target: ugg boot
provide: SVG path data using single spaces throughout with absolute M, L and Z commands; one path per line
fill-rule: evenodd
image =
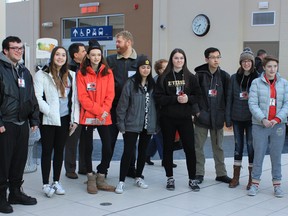
M 233 178 L 229 184 L 229 188 L 234 188 L 239 185 L 239 181 L 240 173 L 241 166 L 238 166 L 234 165 L 234 169 Z
M 36 205 L 37 203 L 37 202 L 36 198 L 31 197 L 25 194 L 23 191 L 22 185 L 24 181 L 20 181 L 16 182 L 10 182 L 9 189 L 10 192 L 8 197 L 8 201 L 10 204 L 14 204 L 31 205 Z
M 249 190 L 251 186 L 252 182 L 252 174 L 251 176 L 252 171 L 252 167 L 248 167 L 249 172 L 249 176 L 248 183 L 246 187 L 246 190 Z
M 7 188 L 8 188 L 7 184 L 1 184 L 0 187 L 0 212 L 3 213 L 11 213 L 13 212 L 13 208 L 12 207 L 7 201 Z
M 113 192 L 115 191 L 115 187 L 110 185 L 106 183 L 105 178 L 105 174 L 103 174 L 97 173 L 96 183 L 99 190 L 109 191 Z
M 96 175 L 94 174 L 91 175 L 87 174 L 88 181 L 87 182 L 87 192 L 91 194 L 96 194 L 98 191 L 96 183 Z

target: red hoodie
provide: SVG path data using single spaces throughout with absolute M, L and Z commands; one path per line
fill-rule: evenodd
M 114 78 L 111 69 L 108 70 L 109 74 L 102 76 L 103 71 L 106 66 L 102 64 L 99 69 L 98 75 L 91 67 L 87 67 L 87 73 L 84 77 L 81 72 L 82 71 L 78 71 L 77 76 L 77 81 L 78 99 L 81 106 L 79 123 L 83 125 L 96 125 L 98 124 L 91 123 L 91 119 L 96 119 L 97 117 L 100 121 L 104 121 L 101 117 L 104 111 L 108 112 L 110 114 L 106 118 L 104 125 L 108 125 L 112 124 L 111 116 L 110 111 L 115 94 L 114 87 Z

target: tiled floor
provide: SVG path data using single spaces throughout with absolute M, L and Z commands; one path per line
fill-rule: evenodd
M 155 215 L 172 216 L 224 216 L 228 215 L 235 216 L 253 215 L 258 216 L 268 215 L 279 216 L 288 216 L 288 194 L 285 194 L 284 198 L 274 198 L 271 180 L 270 158 L 266 157 L 264 162 L 261 186 L 259 193 L 256 197 L 247 197 L 245 188 L 247 181 L 247 158 L 243 158 L 245 162 L 241 171 L 241 183 L 237 188 L 233 189 L 228 188 L 227 184 L 221 183 L 215 181 L 214 163 L 212 159 L 206 159 L 206 173 L 204 182 L 202 183 L 200 192 L 192 192 L 188 187 L 188 183 L 186 167 L 184 160 L 175 160 L 178 166 L 174 171 L 174 176 L 176 180 L 176 187 L 175 191 L 168 191 L 165 189 L 166 179 L 163 167 L 160 166 L 160 161 L 155 161 L 155 166 L 150 166 L 146 165 L 144 170 L 145 180 L 149 185 L 149 189 L 142 189 L 135 187 L 133 179 L 126 179 L 126 187 L 123 194 L 116 194 L 112 192 L 99 191 L 97 195 L 91 195 L 86 192 L 86 186 L 84 183 L 86 177 L 82 175 L 79 179 L 73 180 L 66 178 L 63 170 L 62 172 L 61 181 L 66 191 L 66 195 L 55 195 L 51 198 L 45 197 L 42 192 L 41 173 L 39 165 L 37 171 L 33 173 L 25 174 L 24 190 L 28 195 L 35 196 L 38 200 L 37 206 L 28 206 L 14 205 L 14 216 L 50 216 L 59 215 L 80 216 L 89 215 L 98 216 L 102 215 L 121 216 L 128 216 L 132 215 L 139 216 Z M 119 165 L 119 161 L 113 161 L 109 170 L 108 178 L 108 182 L 114 185 L 118 183 Z M 288 190 L 288 154 L 283 154 L 282 162 L 283 188 L 286 193 Z M 226 158 L 226 163 L 228 174 L 232 175 L 233 158 Z

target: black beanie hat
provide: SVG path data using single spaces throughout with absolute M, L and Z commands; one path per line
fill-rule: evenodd
M 147 56 L 143 55 L 141 55 L 138 60 L 137 68 L 138 68 L 143 65 L 150 65 L 151 68 L 152 66 L 151 62 Z
M 100 45 L 96 39 L 91 39 L 91 41 L 90 39 L 88 43 L 89 45 L 87 53 L 89 54 L 89 52 L 93 49 L 99 49 L 101 52 L 102 54 L 102 49 Z

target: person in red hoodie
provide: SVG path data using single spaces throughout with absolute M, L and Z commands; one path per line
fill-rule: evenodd
M 87 192 L 91 194 L 96 194 L 98 190 L 114 191 L 115 187 L 107 184 L 105 181 L 105 173 L 109 166 L 112 156 L 112 152 L 109 127 L 112 123 L 110 111 L 115 94 L 114 89 L 114 79 L 112 71 L 107 64 L 107 63 L 103 56 L 103 52 L 99 43 L 95 40 L 90 40 L 87 54 L 84 58 L 79 71 L 77 74 L 77 80 L 78 96 L 81 106 L 79 123 L 82 125 L 81 138 L 85 144 L 85 161 L 87 168 L 87 176 L 88 180 L 87 185 Z M 92 169 L 93 134 L 94 128 L 97 128 L 102 144 L 102 155 L 100 164 L 98 165 L 96 174 L 95 175 Z

